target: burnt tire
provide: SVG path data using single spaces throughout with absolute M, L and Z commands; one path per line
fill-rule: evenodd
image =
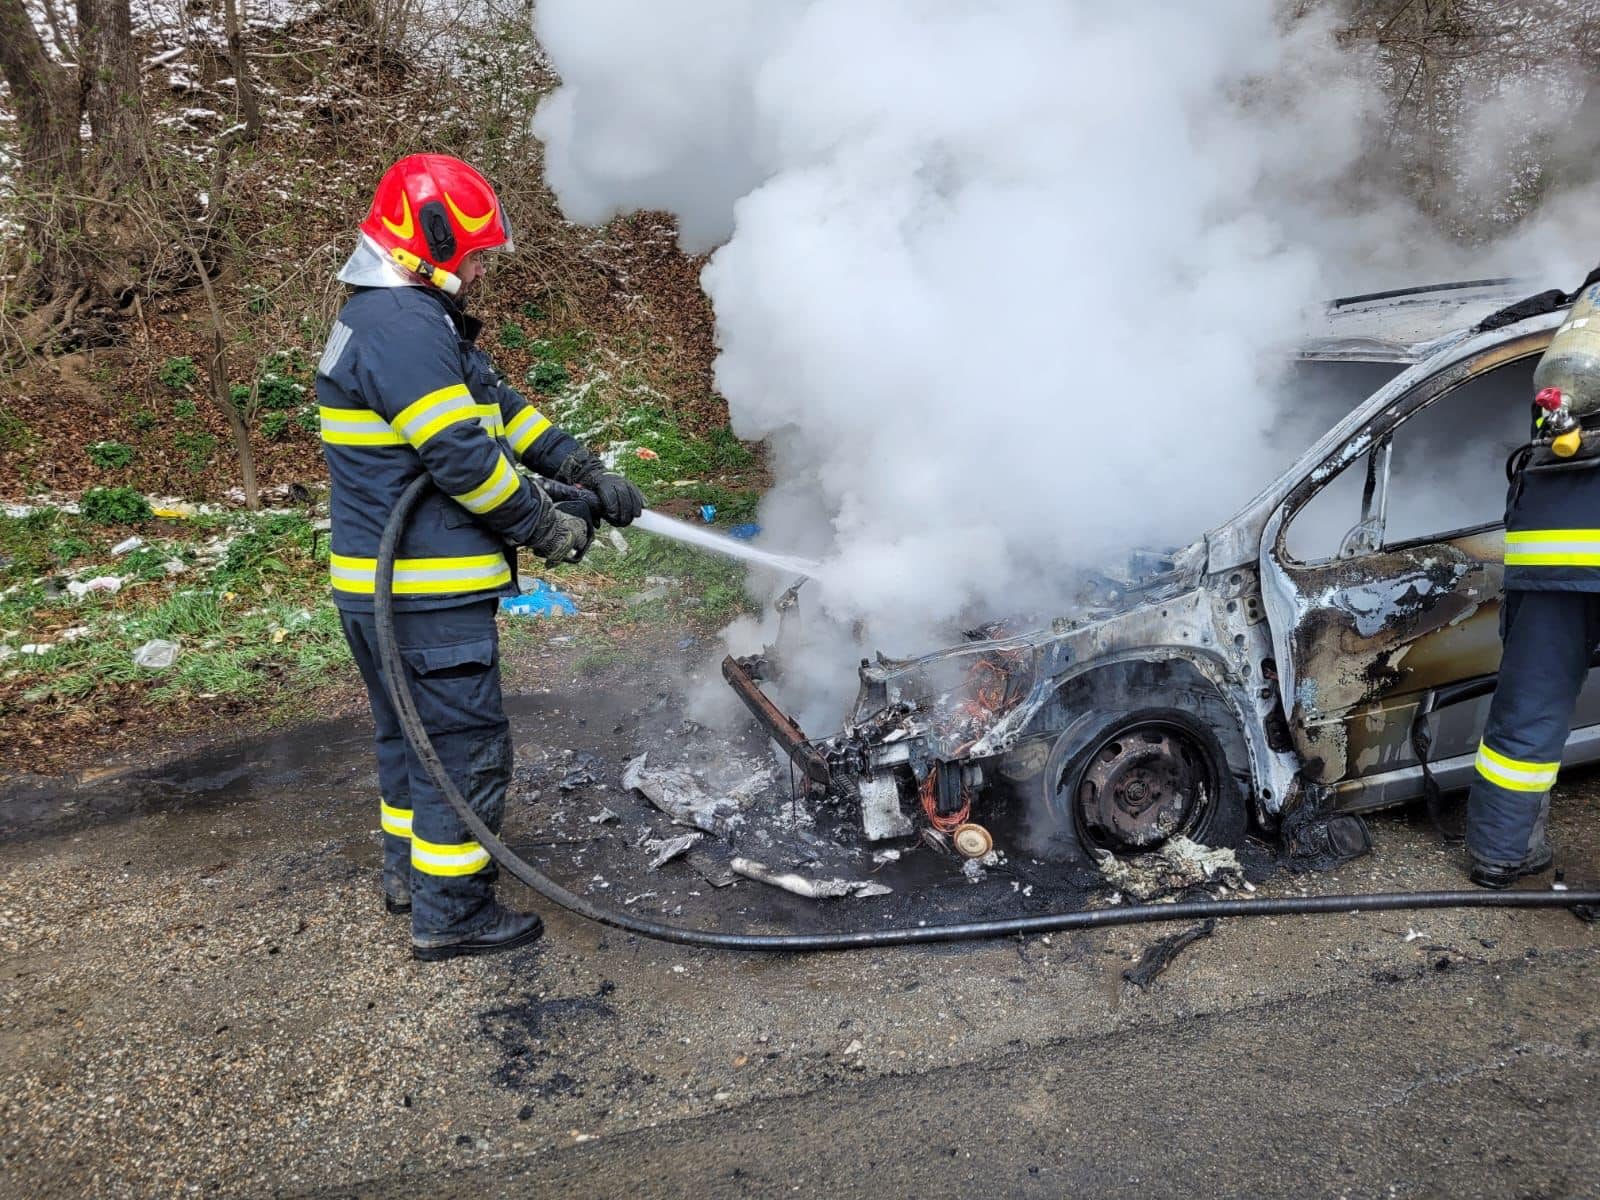
M 1056 824 L 1051 848 L 1068 861 L 1092 862 L 1096 849 L 1129 855 L 1153 850 L 1179 834 L 1213 847 L 1236 847 L 1243 841 L 1250 821 L 1245 796 L 1230 770 L 1222 744 L 1211 728 L 1184 709 L 1154 707 L 1117 713 L 1091 711 L 1082 715 L 1057 737 L 1038 785 Z

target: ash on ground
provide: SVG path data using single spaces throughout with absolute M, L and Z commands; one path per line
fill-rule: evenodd
M 865 840 L 853 804 L 811 793 L 752 721 L 732 735 L 687 720 L 682 695 L 665 687 L 641 704 L 611 694 L 612 712 L 572 698 L 573 708 L 546 710 L 550 742 L 566 749 L 521 746 L 508 799 L 507 840 L 518 853 L 575 891 L 642 917 L 717 929 L 781 932 L 861 929 L 1027 915 L 1117 903 L 1122 889 L 1092 864 L 1054 860 L 1027 831 L 1028 803 L 1020 794 L 991 788 L 973 809 L 995 838 L 995 852 L 976 866 L 920 834 L 879 843 Z M 1213 881 L 1220 890 L 1262 880 L 1276 870 L 1276 858 L 1267 846 L 1252 842 L 1238 852 L 1238 868 Z M 1207 881 L 1174 878 L 1179 889 Z

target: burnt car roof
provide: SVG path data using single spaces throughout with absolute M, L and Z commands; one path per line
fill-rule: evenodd
M 1320 313 L 1312 314 L 1296 355 L 1306 361 L 1339 361 L 1411 364 L 1426 358 L 1445 339 L 1462 335 L 1489 315 L 1537 290 L 1536 284 L 1526 279 L 1496 278 L 1419 286 L 1329 300 Z

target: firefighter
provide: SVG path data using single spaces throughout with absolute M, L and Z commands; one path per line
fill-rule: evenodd
M 420 716 L 452 779 L 480 818 L 499 830 L 513 754 L 502 703 L 495 614 L 501 597 L 517 594 L 516 548 L 526 546 L 552 566 L 580 558 L 594 532 L 586 519 L 562 510 L 517 466 L 594 491 L 608 523 L 625 527 L 642 509 L 642 495 L 504 382 L 475 341 L 482 325 L 462 307 L 485 269 L 485 256 L 514 249 L 507 217 L 492 186 L 471 165 L 441 154 L 402 157 L 380 179 L 355 250 L 337 277 L 353 288 L 329 336 L 315 379 L 324 452 L 331 480 L 331 584 L 345 635 L 362 676 L 375 722 L 384 852 L 382 883 L 387 911 L 410 914 L 413 955 L 424 962 L 509 949 L 539 937 L 541 918 L 504 909 L 494 901 L 495 868 L 410 751 L 383 686 L 373 612 L 376 560 L 382 529 L 403 489 L 425 471 L 438 487 L 417 508 L 397 554 L 393 590 L 395 632 Z
M 1547 834 L 1550 794 L 1569 732 L 1572 713 L 1600 635 L 1600 458 L 1578 464 L 1578 469 L 1545 470 L 1525 465 L 1515 473 L 1508 501 L 1504 596 L 1501 618 L 1503 653 L 1490 712 L 1476 759 L 1477 777 L 1469 794 L 1466 840 L 1471 860 L 1470 879 L 1480 886 L 1499 889 L 1551 866 L 1552 853 Z

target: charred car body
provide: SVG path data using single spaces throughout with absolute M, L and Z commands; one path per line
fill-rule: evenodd
M 1089 607 L 1027 632 L 985 637 L 915 659 L 862 661 L 859 694 L 843 734 L 814 745 L 759 692 L 759 661 L 728 659 L 723 671 L 813 784 L 856 797 L 868 838 L 909 835 L 920 819 L 946 832 L 981 816 L 983 789 L 1002 777 L 1036 790 L 1056 814 L 1064 837 L 1081 852 L 1147 850 L 1180 833 L 1217 846 L 1239 841 L 1252 818 L 1269 830 L 1291 817 L 1355 813 L 1423 796 L 1426 761 L 1444 789 L 1467 784 L 1499 659 L 1504 456 L 1526 441 L 1532 368 L 1563 318 L 1560 310 L 1524 315 L 1512 305 L 1528 288 L 1498 279 L 1358 297 L 1330 303 L 1324 324 L 1300 351 L 1310 426 L 1334 404 L 1341 418 L 1231 519 L 1175 554 L 1142 556 Z M 1593 674 L 1580 699 L 1564 763 L 1600 758 L 1600 689 Z M 1338 388 L 1315 382 L 1319 371 L 1345 376 Z

